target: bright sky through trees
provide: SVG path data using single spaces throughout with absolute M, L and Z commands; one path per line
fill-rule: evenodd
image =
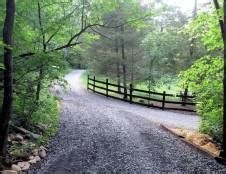
M 195 0 L 162 0 L 165 1 L 167 4 L 180 7 L 182 11 L 187 13 L 191 12 L 194 6 Z M 211 2 L 211 0 L 198 0 L 198 6 L 199 6 L 206 3 Z M 152 0 L 140 0 L 142 4 L 147 4 Z

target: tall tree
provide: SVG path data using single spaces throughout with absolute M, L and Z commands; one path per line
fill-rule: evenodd
M 13 89 L 13 63 L 12 52 L 13 38 L 12 40 L 14 22 L 15 10 L 15 0 L 6 0 L 6 14 L 3 31 L 3 41 L 5 45 L 4 48 L 4 68 L 5 66 L 4 75 L 4 97 L 3 102 L 2 113 L 0 117 L 0 156 L 4 158 L 6 154 L 7 141 L 8 133 L 9 122 L 12 112 Z
M 191 39 L 190 48 L 190 56 L 192 60 L 194 54 L 195 40 L 194 38 Z M 192 17 L 194 19 L 195 19 L 197 15 L 197 0 L 194 0 L 194 6 L 192 14 L 193 12 Z
M 121 82 L 120 75 L 120 62 L 117 61 L 116 66 L 117 76 L 117 80 L 118 86 L 120 86 Z M 115 38 L 115 49 L 116 55 L 118 58 L 119 50 L 119 43 L 117 35 Z M 118 92 L 121 92 L 121 88 L 119 87 L 118 88 Z M 117 28 L 116 29 L 115 28 L 116 34 L 118 29 Z
M 220 155 L 224 158 L 226 158 L 226 0 L 223 1 L 223 7 L 224 17 L 222 18 L 220 14 L 221 8 L 218 0 L 213 0 L 215 7 L 217 11 L 219 23 L 223 40 L 224 46 L 224 71 L 223 88 L 223 93 L 224 97 L 223 102 L 223 136 L 222 147 L 222 151 Z
M 122 67 L 123 78 L 124 94 L 124 98 L 127 99 L 127 76 L 126 72 L 127 74 L 126 67 L 126 59 L 125 50 L 124 35 L 123 37 L 124 33 L 124 26 L 123 24 L 120 28 L 121 34 L 121 54 L 123 62 Z
M 224 88 L 224 106 L 223 104 L 224 108 L 223 121 L 223 151 L 222 155 L 225 159 L 226 157 L 226 0 L 224 0 L 224 6 L 223 4 L 224 12 L 224 13 L 223 32 L 222 30 L 223 34 L 223 38 L 224 46 L 224 78 L 223 82 Z
M 37 3 L 38 9 L 38 15 L 39 25 L 42 37 L 42 44 L 43 48 L 41 49 L 43 49 L 43 53 L 46 53 L 47 44 L 46 43 L 46 38 L 44 30 L 42 23 L 42 19 L 41 8 L 39 0 Z M 39 71 L 38 80 L 36 94 L 36 100 L 38 101 L 40 97 L 40 94 L 42 82 L 43 75 L 44 73 L 43 74 L 44 69 L 43 68 L 44 64 L 41 64 L 39 68 Z

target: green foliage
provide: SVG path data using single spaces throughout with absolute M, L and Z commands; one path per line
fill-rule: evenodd
M 157 6 L 154 2 L 152 9 L 145 8 L 136 3 L 129 4 L 128 2 L 122 1 L 117 8 L 103 17 L 105 21 L 112 21 L 112 24 L 119 24 L 125 21 L 130 22 L 124 26 L 124 32 L 120 31 L 120 28 L 116 29 L 103 29 L 99 31 L 102 35 L 93 44 L 88 50 L 88 56 L 86 56 L 88 67 L 91 70 L 96 74 L 108 77 L 117 81 L 117 76 L 119 73 L 122 83 L 122 75 L 123 77 L 122 66 L 126 65 L 126 79 L 128 83 L 139 84 L 145 85 L 149 88 L 155 90 L 156 86 L 162 86 L 162 77 L 165 77 L 169 79 L 177 76 L 180 71 L 188 68 L 196 60 L 206 54 L 206 50 L 203 45 L 199 40 L 194 41 L 191 43 L 187 34 L 181 32 L 182 27 L 187 23 L 188 18 L 177 9 L 173 8 L 161 3 L 161 1 Z M 122 58 L 122 39 L 124 43 L 125 59 Z M 145 18 L 146 14 L 150 18 Z M 193 44 L 192 50 L 191 48 L 191 44 Z M 172 85 L 164 85 L 168 87 Z
M 152 32 L 147 35 L 143 41 L 143 46 L 145 53 L 147 64 L 152 70 L 152 76 L 159 78 L 158 76 L 161 76 L 161 74 L 177 74 L 180 70 L 185 68 L 185 67 L 192 61 L 188 59 L 189 55 L 189 44 L 185 38 L 187 37 L 175 32 L 170 32 L 166 31 L 164 32 Z M 161 70 L 161 73 L 158 72 Z M 180 46 L 183 45 L 183 47 Z
M 44 144 L 48 143 L 49 139 L 53 136 L 55 135 L 59 128 L 60 108 L 58 99 L 51 94 L 46 90 L 44 90 L 41 95 L 41 100 L 37 103 L 27 97 L 22 102 L 20 97 L 16 96 L 14 102 L 14 113 L 12 120 L 13 124 L 20 126 L 25 127 L 35 133 L 40 134 L 41 134 L 41 138 L 38 140 L 38 144 Z M 41 132 L 35 128 L 36 126 L 37 125 L 45 125 L 46 129 Z
M 30 124 L 26 126 L 26 128 L 35 133 L 41 135 L 41 138 L 37 140 L 30 140 L 28 141 L 24 144 L 15 144 L 11 146 L 10 145 L 9 151 L 10 155 L 11 155 L 15 158 L 20 158 L 29 157 L 31 152 L 33 149 L 38 147 L 41 145 L 45 145 L 50 142 L 49 141 L 57 132 L 59 128 L 60 116 L 60 109 L 59 102 L 57 98 L 50 95 L 48 91 L 44 91 L 46 92 L 42 94 L 42 99 L 36 107 L 34 103 L 27 108 L 31 107 L 35 108 L 33 113 L 30 113 L 31 115 L 28 121 L 29 123 Z M 34 127 L 38 125 L 44 125 L 44 130 L 40 131 Z M 18 118 L 14 116 L 12 122 L 14 122 L 14 124 L 18 123 L 19 116 Z M 14 103 L 16 106 L 18 103 L 18 96 L 17 99 Z M 26 115 L 21 115 L 22 119 Z
M 34 128 L 36 124 L 48 124 L 48 129 L 42 133 L 42 137 L 39 143 L 47 142 L 50 137 L 55 134 L 59 126 L 59 109 L 57 100 L 48 92 L 52 86 L 57 84 L 65 88 L 67 84 L 63 77 L 67 71 L 69 66 L 82 68 L 82 62 L 86 51 L 83 47 L 88 48 L 96 40 L 100 37 L 90 29 L 84 30 L 88 25 L 109 25 L 104 23 L 103 16 L 118 7 L 119 2 L 115 1 L 102 1 L 94 0 L 90 1 L 84 0 L 85 1 L 49 0 L 36 0 L 32 3 L 28 0 L 25 0 L 16 2 L 17 10 L 15 20 L 14 34 L 13 37 L 14 42 L 13 49 L 14 67 L 13 78 L 16 85 L 14 85 L 14 95 L 12 123 L 36 132 Z M 2 34 L 0 37 L 0 83 L 2 86 L 3 76 L 3 47 L 5 46 L 2 41 Z M 5 14 L 5 0 L 0 2 L 1 9 L 0 14 L 0 30 L 2 30 Z M 75 42 L 84 43 L 79 45 L 67 46 Z M 19 154 L 17 147 L 12 147 L 12 151 Z M 1 89 L 0 94 L 0 104 L 2 104 L 2 96 L 3 92 Z M 31 56 L 17 56 L 23 54 L 31 54 Z M 58 50 L 59 46 L 64 48 Z M 136 1 L 131 0 L 131 4 Z
M 201 58 L 194 63 L 189 69 L 185 71 L 180 74 L 180 80 L 179 85 L 182 87 L 189 86 L 189 89 L 193 91 L 197 95 L 196 99 L 198 103 L 197 106 L 198 113 L 202 116 L 202 120 L 200 130 L 201 131 L 210 135 L 216 139 L 216 140 L 221 141 L 222 139 L 222 126 L 223 104 L 223 59 L 220 57 L 214 57 L 207 56 L 202 58 Z
M 0 65 L 0 69 L 4 69 L 4 66 L 1 62 Z
M 189 23 L 185 28 L 183 32 L 189 35 L 190 40 L 200 40 L 205 46 L 208 50 L 207 56 L 205 56 L 200 59 L 186 71 L 180 74 L 180 86 L 189 86 L 190 90 L 196 93 L 196 98 L 198 103 L 197 108 L 198 112 L 202 117 L 202 121 L 200 127 L 200 131 L 206 133 L 210 135 L 220 142 L 222 141 L 222 127 L 223 105 L 223 67 L 224 63 L 222 58 L 223 42 L 219 23 L 219 19 L 223 11 L 221 7 L 223 1 L 220 1 L 220 9 L 217 13 L 214 7 L 206 11 L 199 13 L 195 20 Z
M 222 49 L 223 47 L 222 37 L 219 25 L 218 17 L 216 12 L 215 9 L 211 9 L 213 10 L 207 12 L 203 12 L 198 15 L 196 19 L 189 23 L 184 30 L 185 33 L 189 35 L 191 39 L 200 39 L 210 52 L 218 49 Z
M 40 144 L 44 144 L 48 143 L 49 139 L 54 136 L 57 132 L 59 128 L 60 116 L 60 106 L 59 102 L 57 98 L 52 96 L 49 94 L 43 93 L 42 96 L 43 96 L 41 101 L 40 102 L 38 110 L 35 111 L 32 115 L 32 120 L 33 124 L 37 124 L 46 125 L 47 127 L 47 129 L 42 133 L 42 137 L 39 141 Z
M 101 28 L 100 32 L 100 37 L 93 42 L 85 53 L 89 55 L 82 56 L 86 58 L 88 64 L 88 68 L 98 74 L 105 75 L 103 76 L 109 75 L 112 79 L 116 79 L 117 73 L 117 66 L 122 66 L 123 64 L 127 66 L 127 80 L 131 80 L 136 79 L 141 76 L 141 72 L 137 68 L 142 66 L 142 58 L 137 59 L 141 54 L 140 44 L 142 39 L 143 33 L 145 26 L 144 18 L 147 14 L 148 10 L 144 10 L 137 1 L 132 0 L 127 2 L 121 1 L 116 8 L 107 14 L 103 15 L 104 23 L 109 23 L 111 20 L 110 26 L 121 26 L 114 28 Z M 122 39 L 124 43 L 125 60 L 121 54 L 122 47 L 121 49 Z M 132 77 L 132 73 L 135 75 Z M 120 25 L 125 24 L 122 26 Z
M 34 143 L 30 142 L 26 142 L 26 144 L 14 144 L 11 146 L 10 146 L 9 150 L 9 154 L 15 158 L 25 159 L 24 158 L 26 157 L 27 158 L 29 157 L 31 152 L 36 146 Z

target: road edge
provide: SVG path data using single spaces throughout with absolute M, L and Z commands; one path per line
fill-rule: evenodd
M 168 132 L 173 135 L 177 137 L 177 139 L 178 137 L 180 141 L 189 146 L 193 149 L 197 151 L 198 152 L 202 153 L 202 154 L 212 158 L 213 159 L 214 159 L 219 163 L 223 165 L 226 165 L 226 159 L 225 159 L 214 154 L 206 150 L 191 142 L 187 140 L 175 133 L 167 127 L 165 125 L 161 124 L 160 123 L 160 128 L 167 132 Z

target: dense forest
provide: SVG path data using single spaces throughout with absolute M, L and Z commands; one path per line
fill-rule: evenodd
M 223 143 L 223 77 L 224 61 L 223 57 L 224 41 L 223 8 L 223 1 L 217 0 L 199 5 L 198 0 L 194 0 L 194 8 L 190 14 L 182 12 L 180 8 L 170 5 L 164 0 L 160 1 L 150 0 L 147 4 L 143 4 L 136 0 L 107 1 L 97 0 L 37 0 L 33 1 L 27 0 L 20 1 L 8 0 L 1 0 L 0 5 L 0 31 L 4 33 L 0 37 L 0 150 L 1 162 L 8 163 L 6 156 L 16 158 L 38 145 L 46 144 L 57 131 L 59 127 L 60 114 L 59 103 L 60 98 L 53 95 L 50 91 L 54 85 L 59 85 L 67 90 L 67 83 L 64 77 L 71 69 L 88 69 L 85 75 L 90 74 L 95 75 L 101 78 L 108 78 L 128 88 L 129 84 L 154 91 L 161 91 L 165 90 L 171 93 L 177 93 L 188 89 L 189 93 L 195 95 L 197 114 L 201 116 L 201 121 L 199 131 L 208 134 L 218 143 Z M 23 128 L 32 132 L 34 136 L 24 147 L 20 144 L 8 144 L 8 132 L 12 132 L 19 128 Z

